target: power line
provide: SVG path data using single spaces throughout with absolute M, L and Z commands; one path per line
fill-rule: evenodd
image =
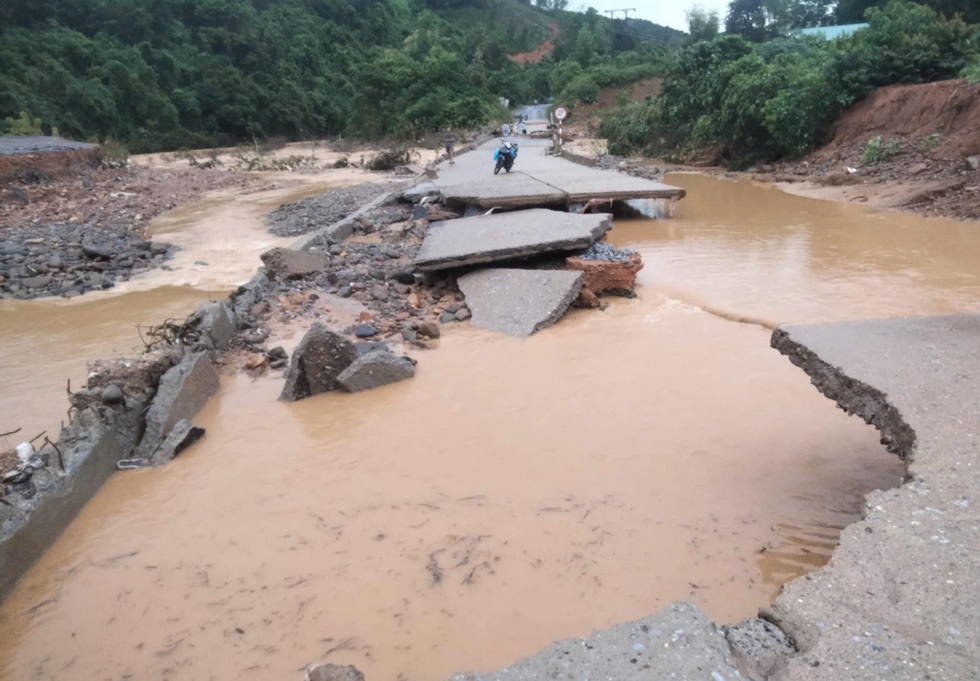
M 628 12 L 636 12 L 636 8 L 625 8 L 623 9 L 617 9 L 605 10 L 603 11 L 611 17 L 609 18 L 615 18 L 615 13 L 622 13 L 624 19 L 628 19 Z

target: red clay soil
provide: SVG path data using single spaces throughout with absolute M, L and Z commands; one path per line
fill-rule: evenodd
M 892 86 L 879 89 L 844 113 L 836 124 L 832 141 L 812 155 L 817 161 L 851 157 L 867 140 L 880 135 L 884 141 L 897 140 L 903 148 L 927 150 L 929 158 L 938 160 L 961 161 L 967 157 L 980 154 L 980 83 L 971 85 L 961 80 L 950 80 L 918 85 Z M 926 140 L 930 135 L 939 135 L 938 139 Z
M 831 141 L 804 159 L 759 168 L 758 180 L 811 183 L 826 189 L 819 195 L 931 215 L 980 220 L 980 84 L 969 84 L 960 79 L 917 85 L 890 86 L 878 90 L 843 113 L 833 129 Z M 875 164 L 862 162 L 862 147 L 879 135 L 884 143 L 897 142 L 900 150 L 895 156 Z
M 560 34 L 560 29 L 556 23 L 551 23 L 551 36 L 532 51 L 528 52 L 512 54 L 508 55 L 509 59 L 515 63 L 522 66 L 531 63 L 538 63 L 545 57 L 549 55 L 553 52 L 556 40 Z
M 642 102 L 648 97 L 655 97 L 659 94 L 662 83 L 661 77 L 641 80 L 631 84 L 622 86 L 601 88 L 596 102 L 590 104 L 574 103 L 567 128 L 573 135 L 587 137 L 594 137 L 598 132 L 601 121 L 601 112 L 613 109 L 617 106 L 617 99 L 621 93 L 626 93 L 628 102 Z

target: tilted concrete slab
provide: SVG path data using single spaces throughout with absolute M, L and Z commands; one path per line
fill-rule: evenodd
M 414 262 L 419 270 L 436 270 L 527 257 L 544 253 L 576 250 L 588 247 L 612 227 L 612 216 L 599 214 L 580 215 L 542 209 L 496 214 L 449 220 L 431 225 Z
M 442 163 L 439 167 L 439 176 L 432 180 L 447 204 L 458 206 L 517 208 L 556 204 L 565 205 L 585 202 L 591 199 L 682 199 L 686 193 L 684 189 L 659 182 L 635 177 L 618 172 L 586 167 L 546 153 L 551 140 L 539 140 L 522 137 L 511 137 L 521 145 L 513 172 L 493 175 L 492 151 L 500 144 L 499 140 L 488 142 L 472 153 L 458 156 L 455 164 Z
M 472 313 L 471 323 L 476 326 L 520 337 L 526 337 L 555 323 L 567 310 L 580 293 L 585 276 L 581 272 L 566 270 L 533 270 L 492 268 L 473 272 L 459 278 L 458 284 Z
M 777 678 L 809 681 L 849 679 L 980 679 L 980 315 L 952 316 L 779 327 L 773 334 L 772 345 L 809 374 L 815 386 L 844 409 L 876 426 L 889 449 L 909 462 L 910 482 L 897 489 L 869 494 L 864 519 L 846 528 L 829 566 L 789 584 L 765 614 L 796 640 L 801 650 Z

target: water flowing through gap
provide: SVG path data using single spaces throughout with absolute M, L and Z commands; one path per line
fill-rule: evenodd
M 651 613 L 677 599 L 690 599 L 721 622 L 748 617 L 774 596 L 782 582 L 822 564 L 869 489 L 898 484 L 902 467 L 879 446 L 876 433 L 820 396 L 801 373 L 768 347 L 769 330 L 705 313 L 702 304 L 777 323 L 976 309 L 980 241 L 956 224 L 784 196 L 776 191 L 696 176 L 671 177 L 690 191 L 673 221 L 619 221 L 610 238 L 645 255 L 638 300 L 613 300 L 605 312 L 575 312 L 556 326 L 523 342 L 464 327 L 447 334 L 439 351 L 422 354 L 415 380 L 358 395 L 324 395 L 289 405 L 276 402 L 281 380 L 225 376 L 222 391 L 199 418 L 209 435 L 168 467 L 114 476 L 0 609 L 1 679 L 42 678 L 68 670 L 82 677 L 195 678 L 299 678 L 299 669 L 314 660 L 356 664 L 370 679 L 441 678 L 456 670 L 498 668 L 552 641 Z

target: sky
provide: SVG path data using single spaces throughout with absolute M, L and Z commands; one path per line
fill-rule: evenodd
M 601 13 L 612 9 L 635 8 L 635 12 L 629 12 L 630 17 L 645 19 L 655 23 L 686 31 L 687 27 L 685 11 L 698 4 L 708 10 L 717 9 L 723 26 L 729 0 L 571 0 L 567 9 L 576 9 L 584 12 L 589 7 L 593 7 Z M 616 18 L 622 17 L 622 13 L 616 12 Z

